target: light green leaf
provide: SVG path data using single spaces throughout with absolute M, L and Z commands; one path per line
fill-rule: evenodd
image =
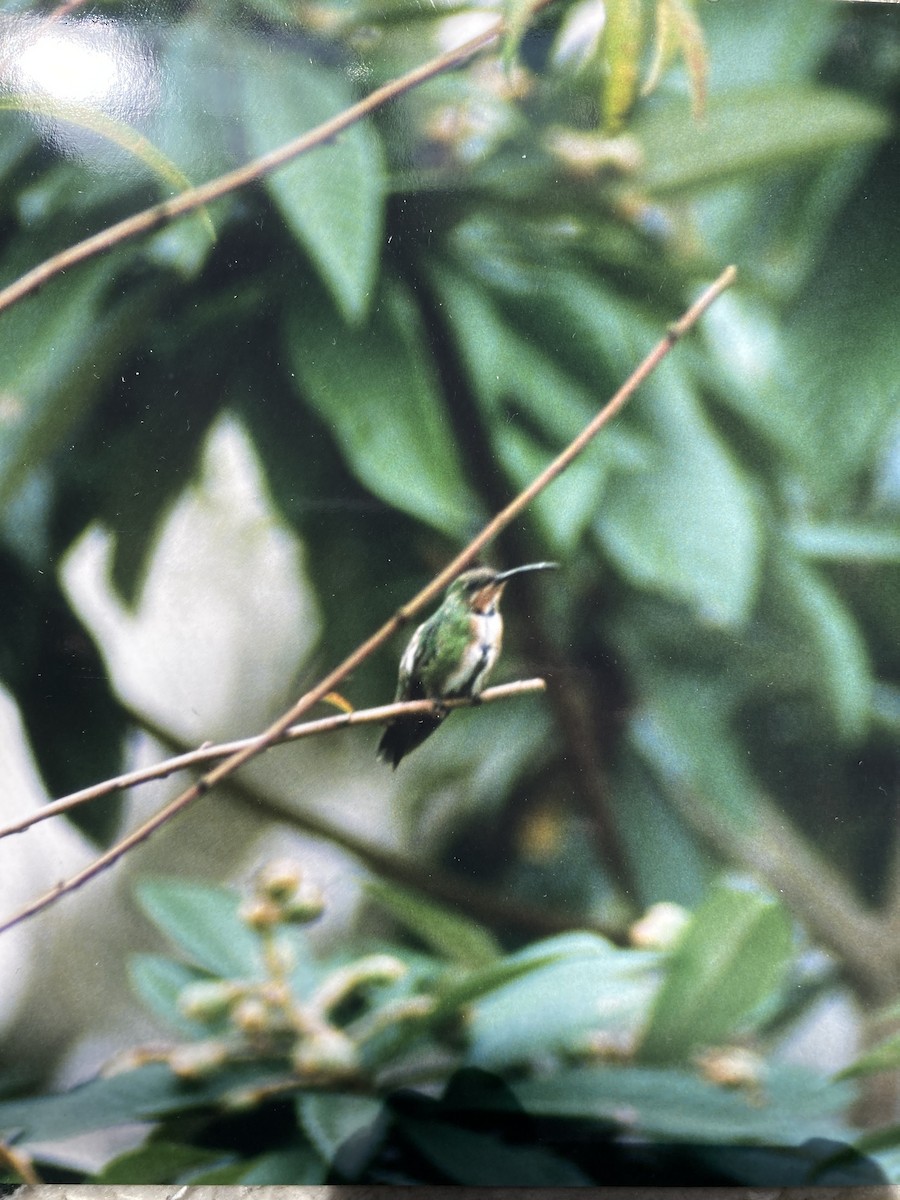
M 656 0 L 656 27 L 653 59 L 641 91 L 642 96 L 651 93 L 658 85 L 663 74 L 674 59 L 679 49 L 682 51 L 691 85 L 693 116 L 699 119 L 705 114 L 708 67 L 708 57 L 702 28 L 697 18 L 692 0 Z
M 352 473 L 378 497 L 447 534 L 466 537 L 477 519 L 478 505 L 467 487 L 432 365 L 425 348 L 427 344 L 419 313 L 409 294 L 399 283 L 386 280 L 382 297 L 366 328 L 354 329 L 344 326 L 326 300 L 310 288 L 304 289 L 304 303 L 296 305 L 286 324 L 287 353 L 303 394 L 335 436 Z
M 642 51 L 642 0 L 606 0 L 606 21 L 601 48 L 605 74 L 602 98 L 603 125 L 607 132 L 614 133 L 618 131 L 637 94 L 639 65 Z
M 871 713 L 872 681 L 866 648 L 859 628 L 851 613 L 833 589 L 815 569 L 785 548 L 774 557 L 777 586 L 781 592 L 788 620 L 809 647 L 809 676 L 842 737 L 854 742 L 863 736 Z
M 207 977 L 203 973 L 160 955 L 150 954 L 136 954 L 131 957 L 128 966 L 129 982 L 145 1004 L 156 1015 L 186 1036 L 198 1036 L 206 1033 L 206 1027 L 202 1022 L 191 1020 L 183 1014 L 178 1005 L 178 998 L 185 987 Z
M 136 889 L 136 896 L 142 909 L 155 925 L 202 967 L 220 977 L 238 979 L 259 976 L 262 970 L 262 957 L 259 939 L 237 915 L 241 896 L 229 889 L 182 882 L 178 879 L 159 878 L 142 882 Z
M 410 890 L 383 880 L 371 880 L 366 889 L 377 903 L 438 955 L 466 967 L 482 967 L 495 962 L 500 956 L 500 949 L 492 935 L 482 926 L 471 920 Z
M 714 887 L 685 930 L 669 962 L 664 982 L 656 997 L 638 1049 L 640 1061 L 653 1064 L 684 1062 L 699 1047 L 717 1045 L 742 1029 L 752 1015 L 781 983 L 791 957 L 792 939 L 789 918 L 774 900 L 756 891 L 722 883 Z
M 21 1130 L 22 1141 L 55 1141 L 89 1131 L 149 1120 L 160 1115 L 201 1109 L 215 1103 L 232 1090 L 264 1086 L 284 1079 L 284 1072 L 268 1064 L 246 1063 L 227 1068 L 206 1080 L 197 1082 L 186 1088 L 165 1064 L 154 1063 L 113 1076 L 94 1079 L 67 1092 L 0 1103 L 0 1129 L 10 1134 Z
M 628 1114 L 628 1129 L 640 1135 L 703 1144 L 759 1142 L 781 1145 L 800 1144 L 809 1137 L 840 1136 L 844 1133 L 837 1119 L 853 1098 L 847 1085 L 837 1085 L 801 1068 L 773 1067 L 765 1073 L 758 1092 L 718 1087 L 686 1069 L 672 1068 L 620 1067 L 606 1064 L 601 1068 L 584 1067 L 510 1084 L 517 1099 L 530 1115 L 621 1120 L 623 1112 Z
M 876 1073 L 881 1071 L 894 1070 L 900 1065 L 900 1033 L 895 1033 L 857 1058 L 853 1063 L 838 1074 L 838 1079 L 844 1079 Z
M 710 187 L 731 179 L 819 157 L 850 146 L 884 137 L 890 128 L 885 114 L 867 102 L 843 92 L 805 86 L 739 91 L 712 97 L 703 123 L 686 120 L 683 105 L 672 103 L 636 118 L 631 129 L 643 147 L 646 164 L 637 176 L 642 186 L 653 194 Z
M 638 587 L 657 591 L 694 606 L 708 622 L 726 626 L 745 622 L 755 600 L 760 571 L 762 531 L 751 487 L 705 416 L 681 373 L 662 367 L 648 386 L 642 411 L 657 434 L 657 447 L 646 470 L 622 476 L 607 496 L 597 527 L 602 544 L 623 573 Z
M 468 1023 L 470 1042 L 467 1063 L 489 1069 L 508 1067 L 545 1055 L 570 1052 L 583 1046 L 592 1033 L 599 1031 L 619 1033 L 631 1030 L 642 1020 L 657 983 L 651 969 L 659 962 L 658 956 L 643 952 L 619 950 L 601 938 L 581 933 L 572 939 L 549 939 L 532 945 L 526 952 L 507 957 L 506 964 L 526 964 L 537 955 L 548 960 L 526 975 L 497 989 L 473 1005 Z
M 824 524 L 796 523 L 789 530 L 790 542 L 807 558 L 829 562 L 870 564 L 900 562 L 900 528 L 894 524 L 843 521 Z
M 383 223 L 384 189 L 382 154 L 378 136 L 370 123 L 357 123 L 326 145 L 320 146 L 265 177 L 265 184 L 295 236 L 308 252 L 348 321 L 359 321 L 369 308 L 374 289 Z M 292 140 L 349 107 L 354 98 L 337 70 L 327 70 L 310 62 L 307 55 L 260 48 L 245 42 L 236 47 L 235 62 L 243 104 L 245 135 L 253 155 L 260 155 Z
M 213 22 L 194 15 L 167 30 L 160 57 L 166 84 L 151 125 L 154 142 L 177 164 L 196 179 L 208 179 L 239 164 L 231 131 L 239 117 L 240 105 L 230 73 L 230 45 Z

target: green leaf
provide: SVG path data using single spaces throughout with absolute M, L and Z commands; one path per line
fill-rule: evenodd
M 853 615 L 822 575 L 797 555 L 784 548 L 773 558 L 776 581 L 789 622 L 808 648 L 809 679 L 818 691 L 823 705 L 829 713 L 839 734 L 849 742 L 857 741 L 863 736 L 870 717 L 872 697 L 872 679 L 864 640 Z
M 150 141 L 133 128 L 97 110 L 71 103 L 58 101 L 43 94 L 0 97 L 0 109 L 6 108 L 24 111 L 40 118 L 71 123 L 107 140 L 138 160 L 173 191 L 188 190 L 192 185 L 190 179 Z M 207 209 L 199 210 L 197 218 L 205 225 L 207 237 L 215 242 L 215 230 Z
M 19 161 L 32 147 L 36 140 L 36 135 L 30 123 L 23 118 L 13 121 L 4 118 L 0 123 L 0 180 L 10 173 Z
M 223 1150 L 212 1150 L 167 1141 L 151 1141 L 145 1145 L 112 1159 L 97 1176 L 93 1182 L 102 1186 L 123 1185 L 132 1186 L 176 1183 L 216 1164 L 225 1165 L 223 1161 L 233 1157 Z
M 306 249 L 348 321 L 359 321 L 368 309 L 375 283 L 383 223 L 384 189 L 382 154 L 378 137 L 371 123 L 360 121 L 333 139 L 265 176 L 265 184 L 297 239 Z M 327 70 L 311 62 L 305 52 L 288 53 L 243 42 L 236 49 L 235 62 L 243 103 L 243 123 L 248 144 L 254 155 L 260 155 L 290 141 L 351 106 L 354 97 L 336 70 Z
M 222 35 L 220 27 L 197 14 L 166 29 L 160 57 L 165 80 L 165 87 L 153 116 L 152 129 L 154 141 L 177 163 L 195 178 L 209 179 L 238 165 L 235 143 L 229 132 L 239 118 L 240 107 L 230 72 L 229 44 Z
M 664 982 L 657 995 L 637 1051 L 642 1062 L 654 1064 L 685 1062 L 693 1051 L 703 1046 L 715 1046 L 741 1030 L 782 981 L 790 961 L 792 946 L 791 923 L 780 905 L 762 893 L 722 883 L 714 887 L 685 930 L 669 962 Z
M 900 1063 L 900 1033 L 896 1033 L 860 1056 L 849 1066 L 841 1071 L 837 1077 L 843 1079 L 876 1073 L 882 1071 L 896 1069 Z
M 150 1064 L 122 1074 L 95 1079 L 68 1092 L 0 1103 L 0 1129 L 10 1135 L 20 1131 L 23 1142 L 54 1141 L 90 1131 L 150 1120 L 160 1116 L 204 1109 L 215 1105 L 231 1091 L 265 1086 L 285 1080 L 283 1067 L 257 1063 L 243 1063 L 224 1069 L 205 1081 L 184 1084 L 163 1064 Z
M 396 1121 L 402 1133 L 425 1158 L 454 1183 L 482 1187 L 575 1187 L 588 1185 L 593 1181 L 572 1163 L 550 1151 L 534 1146 L 515 1146 L 506 1144 L 498 1137 L 476 1132 L 446 1123 L 402 1117 Z
M 398 282 L 386 280 L 381 300 L 366 329 L 345 328 L 326 301 L 311 288 L 305 289 L 305 303 L 296 306 L 286 322 L 287 353 L 305 399 L 315 408 L 337 440 L 351 472 L 378 497 L 450 536 L 466 537 L 471 530 L 480 508 L 466 484 L 429 355 L 421 318 L 409 293 Z
M 644 188 L 656 194 L 710 187 L 732 179 L 823 156 L 846 147 L 885 137 L 890 126 L 884 113 L 867 102 L 846 93 L 803 85 L 773 89 L 737 91 L 712 97 L 703 123 L 686 120 L 683 105 L 673 102 L 635 119 L 631 130 L 644 147 L 645 165 L 637 177 Z
M 642 0 L 609 0 L 606 4 L 606 22 L 603 33 L 602 52 L 605 75 L 602 98 L 603 125 L 607 132 L 614 133 L 618 131 L 637 94 L 640 59 L 642 51 Z
M 519 331 L 488 293 L 452 270 L 443 269 L 434 274 L 449 328 L 469 375 L 494 451 L 516 488 L 525 487 L 585 425 L 596 411 L 596 396 L 562 365 L 554 346 L 552 355 L 543 346 L 549 334 L 542 311 L 534 316 L 536 328 Z M 633 470 L 643 462 L 642 443 L 630 432 L 619 427 L 610 429 L 534 502 L 535 517 L 558 554 L 571 554 L 599 511 L 616 470 Z M 559 288 L 577 285 L 577 277 L 564 276 Z M 555 293 L 548 303 L 557 312 Z
M 751 829 L 758 786 L 750 769 L 744 748 L 731 729 L 729 688 L 720 678 L 711 682 L 693 675 L 660 669 L 653 663 L 639 667 L 646 695 L 644 705 L 636 711 L 630 723 L 629 738 L 672 795 L 688 793 L 698 805 L 708 804 L 749 833 Z
M 542 961 L 524 977 L 497 988 L 474 1004 L 468 1020 L 469 1040 L 468 1064 L 489 1069 L 505 1068 L 551 1054 L 564 1053 L 583 1048 L 590 1035 L 600 1030 L 615 1033 L 633 1030 L 642 1019 L 658 983 L 650 969 L 658 963 L 658 956 L 644 952 L 620 950 L 594 935 L 581 934 L 569 938 L 547 939 L 506 960 L 508 965 L 533 963 L 538 955 Z
M 332 1165 L 339 1151 L 351 1138 L 372 1126 L 382 1111 L 382 1103 L 379 1099 L 365 1096 L 319 1093 L 309 1093 L 298 1098 L 296 1104 L 299 1121 L 305 1133 L 325 1164 Z
M 828 562 L 874 564 L 900 562 L 900 530 L 894 525 L 847 521 L 822 524 L 800 523 L 792 525 L 788 532 L 791 544 L 807 558 Z
M 733 13 L 715 3 L 703 5 L 703 24 L 710 46 L 710 64 L 713 92 L 737 86 L 747 87 L 786 81 L 801 82 L 816 72 L 845 16 L 839 5 L 830 5 L 811 16 L 808 0 L 781 0 L 781 3 L 764 3 L 747 6 L 741 10 L 741 20 L 735 21 Z
M 642 96 L 651 93 L 658 85 L 663 74 L 681 48 L 691 86 L 693 116 L 698 119 L 705 115 L 708 70 L 709 62 L 702 29 L 697 18 L 692 0 L 656 0 L 656 23 L 654 57 L 641 90 Z
M 263 970 L 260 940 L 237 915 L 241 897 L 230 889 L 182 882 L 182 880 L 161 878 L 143 881 L 136 889 L 136 896 L 141 908 L 151 921 L 200 966 L 222 978 L 237 979 L 260 976 Z
M 500 956 L 500 948 L 491 934 L 481 925 L 413 891 L 383 880 L 371 880 L 366 889 L 376 902 L 438 955 L 467 967 L 482 967 L 495 962 Z
M 551 951 L 545 955 L 530 957 L 509 957 L 495 964 L 472 971 L 461 979 L 455 974 L 438 982 L 435 988 L 438 1004 L 434 1014 L 434 1023 L 440 1024 L 450 1016 L 456 1015 L 465 1006 L 504 987 L 508 984 L 538 970 L 556 960 L 556 955 Z
M 208 1028 L 201 1022 L 186 1017 L 179 1008 L 178 999 L 183 989 L 190 984 L 206 978 L 205 974 L 160 955 L 150 954 L 135 954 L 129 959 L 128 970 L 130 984 L 151 1011 L 185 1036 L 191 1037 L 202 1036 Z
M 879 155 L 867 174 L 831 221 L 830 236 L 821 251 L 816 269 L 806 278 L 804 290 L 780 323 L 786 366 L 779 392 L 779 403 L 794 432 L 795 456 L 802 465 L 806 510 L 823 518 L 856 513 L 875 461 L 888 449 L 898 410 L 896 385 L 900 370 L 900 353 L 895 306 L 896 258 L 884 248 L 892 245 L 900 216 L 888 153 Z
M 845 1134 L 837 1119 L 853 1098 L 847 1085 L 834 1084 L 802 1068 L 773 1067 L 765 1073 L 757 1092 L 719 1087 L 687 1070 L 675 1068 L 622 1067 L 606 1065 L 561 1071 L 545 1077 L 510 1083 L 516 1098 L 530 1115 L 590 1119 L 626 1120 L 628 1130 L 633 1134 L 701 1144 L 756 1142 L 784 1145 L 800 1144 L 809 1137 L 838 1136 Z
M 282 1185 L 316 1187 L 326 1183 L 327 1169 L 315 1152 L 310 1147 L 298 1147 L 268 1152 L 256 1158 L 242 1174 L 239 1181 L 244 1186 L 277 1186 Z
M 666 364 L 647 385 L 642 413 L 654 430 L 657 442 L 646 469 L 622 476 L 607 497 L 597 526 L 603 545 L 623 573 L 637 587 L 654 590 L 691 605 L 710 623 L 726 626 L 741 624 L 748 616 L 756 596 L 761 564 L 762 530 L 751 486 L 702 412 L 683 375 Z
M 145 293 L 138 289 L 115 309 L 106 310 L 103 297 L 113 278 L 113 258 L 79 267 L 65 278 L 55 280 L 37 315 L 33 300 L 27 300 L 0 314 L 0 394 L 3 398 L 2 435 L 0 442 L 0 504 L 6 505 L 29 472 L 52 454 L 75 423 L 87 412 L 115 365 L 117 357 L 144 316 Z M 14 278 L 26 264 L 7 260 L 2 273 Z M 39 258 L 39 252 L 32 248 L 30 254 Z

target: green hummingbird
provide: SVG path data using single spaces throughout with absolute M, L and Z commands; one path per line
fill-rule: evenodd
M 556 568 L 558 564 L 549 561 L 525 565 L 502 572 L 486 566 L 466 570 L 449 586 L 439 609 L 414 632 L 401 658 L 395 702 L 423 699 L 436 700 L 479 696 L 501 651 L 503 623 L 498 607 L 506 582 L 513 576 L 524 572 Z M 427 715 L 397 716 L 388 723 L 378 745 L 378 757 L 396 768 L 402 758 L 429 737 L 446 718 L 446 711 Z

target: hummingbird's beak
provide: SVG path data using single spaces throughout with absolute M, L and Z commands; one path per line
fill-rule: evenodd
M 511 569 L 498 574 L 493 581 L 496 584 L 502 583 L 513 576 L 525 572 L 552 569 L 557 569 L 560 565 L 555 562 L 540 562 L 538 563 L 528 564 Z

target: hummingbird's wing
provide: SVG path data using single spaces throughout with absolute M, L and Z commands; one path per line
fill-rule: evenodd
M 421 650 L 423 634 L 426 624 L 422 624 L 416 630 L 412 636 L 404 652 L 399 665 L 398 680 L 395 696 L 395 702 L 425 698 L 424 686 L 418 668 L 421 661 Z
M 377 755 L 380 760 L 390 763 L 395 769 L 404 756 L 423 742 L 441 724 L 445 714 L 421 716 L 396 716 L 388 723 L 378 744 Z M 416 629 L 407 646 L 400 663 L 395 702 L 428 698 L 428 691 L 422 675 L 423 660 L 427 656 L 435 628 L 433 621 L 426 621 Z

